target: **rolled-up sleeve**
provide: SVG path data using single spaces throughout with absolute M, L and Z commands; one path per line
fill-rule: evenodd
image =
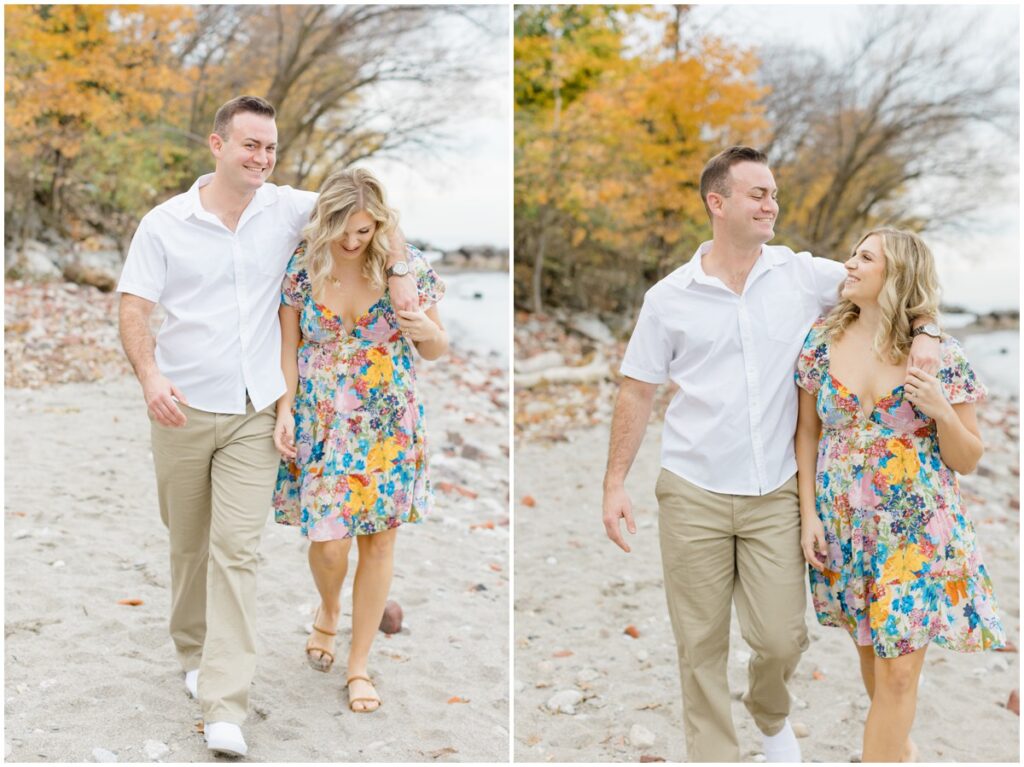
M 629 342 L 620 369 L 622 375 L 652 384 L 661 384 L 668 380 L 669 365 L 672 359 L 672 346 L 667 332 L 655 309 L 654 303 L 649 296 L 645 300 Z
M 820 314 L 826 314 L 838 303 L 840 287 L 845 278 L 846 272 L 842 263 L 821 257 L 811 257 L 810 261 L 813 275 L 814 288 Z
M 117 292 L 135 295 L 155 303 L 160 301 L 166 283 L 167 269 L 166 254 L 158 238 L 153 230 L 152 222 L 148 215 L 141 220 L 132 239 L 117 288 Z

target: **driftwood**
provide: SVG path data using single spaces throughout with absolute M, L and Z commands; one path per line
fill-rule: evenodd
M 552 367 L 534 372 L 515 374 L 514 383 L 516 388 L 528 388 L 543 383 L 583 383 L 601 380 L 610 376 L 609 363 L 605 358 L 599 356 L 585 366 L 574 367 L 566 366 Z

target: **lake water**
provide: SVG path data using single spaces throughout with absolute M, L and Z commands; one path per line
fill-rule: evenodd
M 980 380 L 994 393 L 1019 395 L 1020 383 L 1020 341 L 1019 332 L 1015 330 L 1004 330 L 985 333 L 973 334 L 961 339 L 965 352 Z
M 506 271 L 492 272 L 461 272 L 441 275 L 446 284 L 446 293 L 439 305 L 439 312 L 455 348 L 493 356 L 494 361 L 500 365 L 508 365 L 510 353 L 510 315 L 509 276 Z

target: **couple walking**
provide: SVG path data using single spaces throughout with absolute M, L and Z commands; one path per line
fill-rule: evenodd
M 208 747 L 214 752 L 243 757 L 248 750 L 241 730 L 256 665 L 255 611 L 257 551 L 271 503 L 279 523 L 298 525 L 309 540 L 309 565 L 320 602 L 305 649 L 310 666 L 328 672 L 334 661 L 341 592 L 353 537 L 358 541 L 359 557 L 353 592 L 352 631 L 346 674 L 350 709 L 370 713 L 382 704 L 366 667 L 391 582 L 396 531 L 402 523 L 419 521 L 432 504 L 427 472 L 423 407 L 416 396 L 413 345 L 425 360 L 445 353 L 449 341 L 435 309 L 445 287 L 417 250 L 406 246 L 380 184 L 366 169 L 342 170 L 329 176 L 318 194 L 266 183 L 275 165 L 278 142 L 274 107 L 261 98 L 241 96 L 219 108 L 208 140 L 216 171 L 199 178 L 189 190 L 156 207 L 143 218 L 134 236 L 119 284 L 121 340 L 143 389 L 149 415 L 161 518 L 169 530 L 172 595 L 170 629 L 188 692 L 201 704 Z M 154 341 L 148 323 L 157 302 L 167 315 Z
M 965 652 L 1000 647 L 1005 638 L 970 519 L 961 502 L 955 473 L 972 472 L 983 452 L 973 404 L 986 395 L 958 344 L 937 328 L 938 286 L 932 254 L 916 234 L 881 228 L 864 235 L 845 264 L 765 244 L 774 237 L 778 190 L 764 154 L 748 147 L 731 147 L 710 160 L 701 175 L 700 190 L 714 235 L 691 259 L 648 291 L 622 364 L 623 380 L 616 403 L 604 486 L 603 519 L 608 537 L 629 552 L 621 527 L 637 532 L 623 483 L 644 435 L 657 386 L 670 380 L 680 387 L 665 416 L 658 487 L 660 543 L 669 611 L 678 650 L 689 761 L 739 761 L 740 752 L 732 721 L 726 674 L 731 606 L 734 600 L 743 637 L 753 650 L 744 702 L 762 733 L 767 761 L 800 762 L 800 747 L 787 718 L 791 704 L 787 684 L 808 642 L 804 616 L 807 575 L 819 623 L 846 628 L 853 640 L 870 705 L 863 737 L 863 761 L 914 761 L 917 751 L 910 737 L 921 665 L 930 642 Z

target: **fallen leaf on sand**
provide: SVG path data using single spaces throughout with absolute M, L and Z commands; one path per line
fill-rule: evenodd
M 530 736 L 526 740 L 526 744 L 530 746 L 536 745 L 542 741 L 541 736 L 535 734 Z
M 199 734 L 204 734 L 204 721 L 200 721 L 195 723 L 194 728 Z
M 477 524 L 470 524 L 470 530 L 484 529 L 491 530 L 495 529 L 495 524 L 491 519 L 486 522 Z
M 569 657 L 575 654 L 572 650 L 561 650 L 553 653 L 553 657 L 560 658 Z
M 1019 706 L 1019 691 L 1015 688 L 1010 694 L 1007 704 L 1007 709 L 1019 716 L 1020 715 Z
M 663 706 L 664 704 L 660 702 L 652 702 L 640 706 L 635 710 L 654 710 Z
M 640 762 L 645 763 L 664 762 L 666 761 L 664 757 L 644 754 L 640 756 Z
M 812 677 L 814 680 L 821 681 L 825 679 L 826 675 L 822 672 L 818 670 L 812 672 Z
M 478 497 L 478 493 L 466 487 L 447 481 L 440 481 L 435 484 L 437 488 L 447 493 L 457 492 L 467 498 L 474 499 Z
M 444 756 L 458 753 L 456 748 L 451 747 L 445 747 L 425 753 L 425 755 L 433 759 L 437 759 Z
M 447 702 L 449 704 L 466 704 L 470 702 L 469 699 L 465 699 L 461 697 L 457 696 L 452 696 L 454 697 L 449 698 Z
M 998 648 L 995 650 L 998 652 L 1013 653 L 1017 653 L 1018 649 L 1016 645 L 1011 641 L 1007 640 L 1004 647 Z
M 535 688 L 540 689 L 547 688 L 551 686 L 551 682 L 542 680 L 535 683 Z
M 639 637 L 640 633 L 638 629 L 633 625 L 629 625 L 624 629 L 624 633 L 635 639 Z
M 143 600 L 135 598 L 127 598 L 118 600 L 118 605 L 137 606 L 144 604 Z
M 500 572 L 502 571 L 502 567 L 500 564 L 494 563 L 490 563 L 489 567 L 492 571 L 496 572 Z
M 536 500 L 531 495 L 527 495 L 522 498 L 522 504 L 528 507 L 532 508 L 536 506 Z

